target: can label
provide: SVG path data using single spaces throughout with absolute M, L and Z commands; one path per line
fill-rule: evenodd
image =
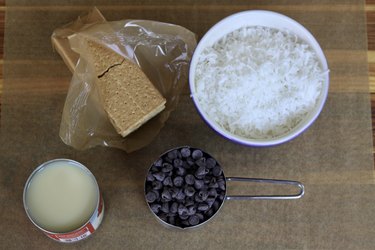
M 65 243 L 69 243 L 79 241 L 86 238 L 96 231 L 97 227 L 98 228 L 102 221 L 104 213 L 104 204 L 102 196 L 100 194 L 100 198 L 98 206 L 94 213 L 88 222 L 83 226 L 79 229 L 71 232 L 65 233 L 49 233 L 45 232 L 46 235 L 52 239 L 61 242 Z

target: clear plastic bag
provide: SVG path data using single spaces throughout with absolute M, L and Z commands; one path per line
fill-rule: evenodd
M 99 145 L 118 148 L 131 152 L 139 149 L 147 145 L 156 137 L 171 113 L 176 107 L 182 90 L 187 83 L 189 64 L 196 45 L 196 35 L 190 31 L 180 26 L 153 21 L 141 20 L 125 20 L 121 21 L 97 23 L 82 30 L 69 37 L 71 49 L 81 55 L 73 75 L 63 111 L 60 129 L 60 136 L 64 143 L 80 150 L 87 149 Z M 99 93 L 95 85 L 97 78 L 86 57 L 83 38 L 88 38 L 104 45 L 117 53 L 139 65 L 143 71 L 159 91 L 167 100 L 165 109 L 138 129 L 124 138 L 117 133 L 106 114 L 100 101 Z

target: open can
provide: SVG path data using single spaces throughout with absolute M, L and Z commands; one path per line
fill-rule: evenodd
M 26 183 L 23 194 L 23 201 L 25 210 L 28 217 L 34 225 L 42 231 L 50 238 L 58 242 L 67 243 L 76 242 L 86 238 L 96 231 L 102 221 L 104 213 L 104 203 L 96 180 L 93 174 L 83 165 L 76 161 L 68 159 L 55 159 L 42 164 L 33 171 Z
M 300 199 L 304 194 L 304 185 L 298 181 L 254 178 L 234 177 L 225 177 L 220 165 L 211 155 L 200 149 L 187 146 L 183 146 L 169 150 L 161 155 L 151 166 L 147 174 L 145 184 L 145 192 L 146 202 L 151 211 L 159 221 L 164 225 L 171 228 L 184 229 L 196 228 L 210 221 L 219 211 L 226 200 L 271 200 Z M 227 195 L 227 182 L 247 182 L 266 183 L 280 185 L 290 185 L 298 188 L 298 193 L 289 195 Z M 175 195 L 173 189 L 176 184 L 175 179 L 179 177 L 185 171 L 184 181 L 180 181 L 178 187 L 179 191 L 175 191 Z M 192 182 L 188 183 L 187 175 L 193 175 L 195 180 L 204 184 L 199 186 Z M 179 170 L 173 170 L 169 173 L 167 168 L 171 169 L 170 165 Z M 172 209 L 173 203 L 178 203 L 177 208 L 177 213 L 175 208 Z M 205 173 L 208 175 L 200 177 L 200 173 Z M 171 177 L 172 183 L 165 179 Z M 189 191 L 192 187 L 196 190 Z M 214 195 L 209 202 L 212 193 Z M 198 156 L 194 157 L 195 151 Z M 210 172 L 212 176 L 207 177 Z M 191 219 L 192 216 L 199 217 Z M 203 194 L 208 191 L 208 195 Z M 159 181 L 163 184 L 161 187 Z

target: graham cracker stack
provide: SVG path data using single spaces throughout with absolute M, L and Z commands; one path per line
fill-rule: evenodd
M 91 24 L 105 22 L 106 20 L 100 11 L 96 7 L 92 7 L 87 14 L 84 14 L 80 16 L 74 21 L 68 24 L 67 24 L 60 28 L 55 29 L 51 37 L 52 45 L 54 49 L 58 52 L 69 69 L 73 74 L 77 63 L 79 58 L 79 54 L 72 50 L 69 41 L 68 37 L 74 34 L 82 29 L 86 26 Z
M 158 91 L 143 72 L 138 66 L 109 49 L 95 42 L 87 40 L 87 48 L 88 60 L 93 63 L 98 78 L 97 83 L 105 109 L 111 122 L 116 129 L 118 133 L 125 137 L 162 111 L 165 107 L 166 100 Z

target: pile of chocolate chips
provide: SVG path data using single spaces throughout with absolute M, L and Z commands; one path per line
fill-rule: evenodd
M 221 205 L 225 197 L 226 184 L 222 170 L 216 161 L 208 154 L 198 149 L 187 147 L 183 147 L 166 152 L 163 156 L 153 163 L 147 176 L 145 185 L 146 199 L 152 211 L 162 220 L 172 225 L 183 228 L 194 226 L 199 224 L 207 220 L 214 215 Z

